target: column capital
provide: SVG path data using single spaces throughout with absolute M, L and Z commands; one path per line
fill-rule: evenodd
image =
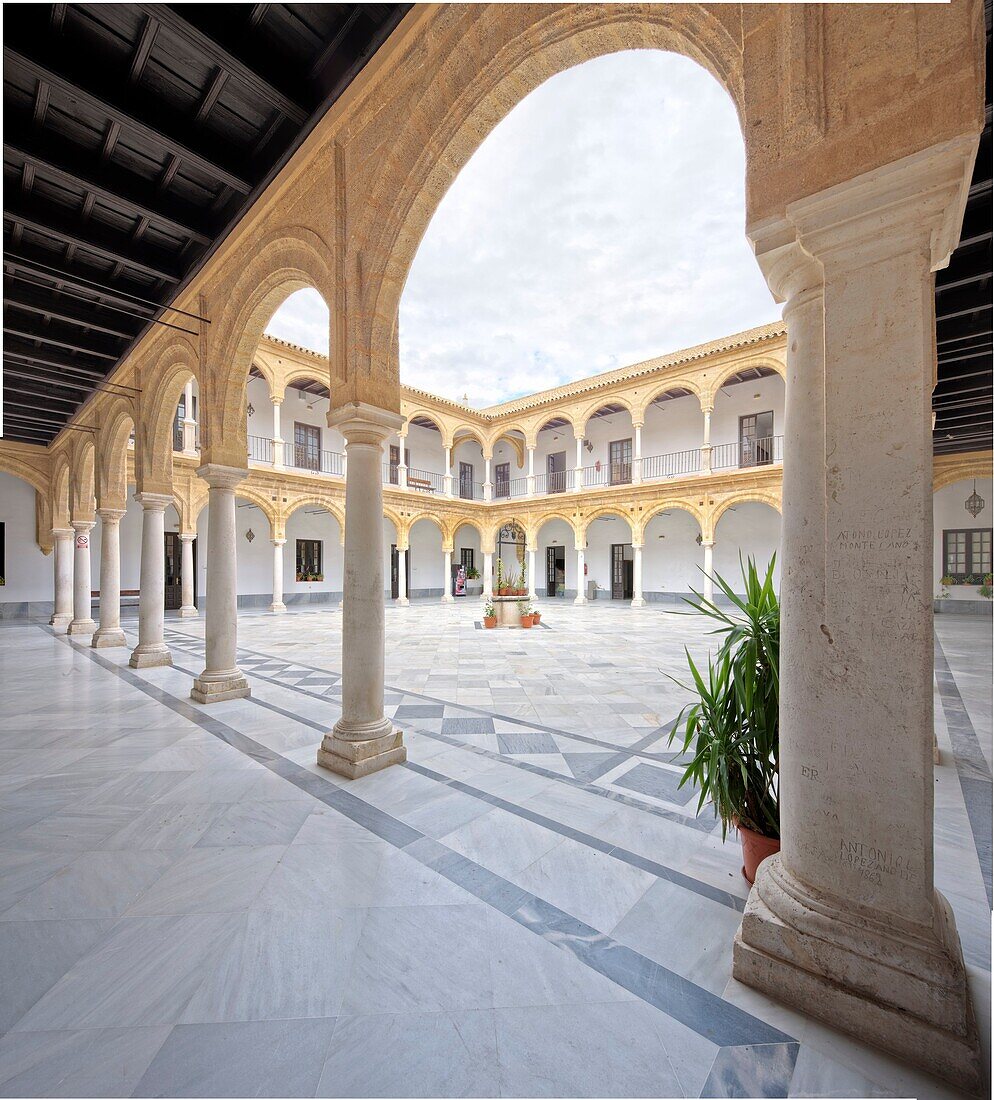
M 66 540 L 71 539 L 74 535 L 75 531 L 71 528 L 52 528 L 51 533 L 56 540 Z
M 137 502 L 141 503 L 143 509 L 150 511 L 164 511 L 165 507 L 174 501 L 171 495 L 148 492 L 136 492 L 134 498 Z
M 405 553 L 409 550 L 409 545 L 407 541 L 398 541 L 395 545 L 398 553 L 404 552 Z
M 715 545 L 715 541 L 712 539 L 702 539 L 700 545 L 704 548 L 711 548 Z
M 73 529 L 77 534 L 81 532 L 85 533 L 91 531 L 95 526 L 95 520 L 81 520 L 72 519 L 70 522 Z
M 273 406 L 279 406 L 283 404 L 285 399 L 285 394 L 270 394 L 270 401 Z
M 630 545 L 632 546 L 633 550 L 642 550 L 644 543 L 640 542 L 633 541 Z
M 122 517 L 126 514 L 126 508 L 108 507 L 102 507 L 97 509 L 97 516 L 104 522 L 119 522 Z
M 197 536 L 196 532 L 180 532 L 178 538 L 183 542 L 192 542 L 196 540 Z
M 235 467 L 214 463 L 210 463 L 200 466 L 196 471 L 197 475 L 207 482 L 211 488 L 224 488 L 234 490 L 241 481 L 249 475 L 247 469 Z
M 271 540 L 272 544 L 276 547 L 283 547 L 286 543 L 286 538 L 276 538 Z
M 349 444 L 364 444 L 381 446 L 388 436 L 398 431 L 403 423 L 402 417 L 397 413 L 361 402 L 350 402 L 328 413 L 327 425 L 341 432 Z

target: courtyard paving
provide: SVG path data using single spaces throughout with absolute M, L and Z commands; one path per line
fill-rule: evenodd
M 0 638 L 0 1094 L 123 1096 L 952 1096 L 943 1086 L 876 1051 L 745 988 L 731 978 L 731 944 L 747 894 L 735 837 L 723 843 L 712 816 L 680 782 L 679 753 L 667 734 L 683 703 L 684 645 L 701 657 L 710 646 L 703 622 L 668 609 L 542 602 L 543 624 L 530 631 L 482 631 L 479 600 L 387 607 L 387 711 L 406 732 L 409 763 L 349 784 L 314 765 L 317 742 L 340 714 L 341 612 L 334 609 L 240 616 L 238 658 L 252 685 L 252 698 L 199 708 L 188 699 L 192 679 L 203 667 L 203 620 L 167 620 L 174 668 L 132 671 L 125 650 L 94 651 L 39 624 L 4 623 Z M 991 644 L 989 623 L 940 615 L 936 622 L 936 883 L 955 909 L 983 1034 L 989 1031 L 991 843 Z

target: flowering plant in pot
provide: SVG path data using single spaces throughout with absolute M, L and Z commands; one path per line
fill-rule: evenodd
M 520 616 L 521 626 L 524 628 L 531 628 L 533 624 L 532 615 L 530 605 L 527 601 L 522 600 L 518 602 L 518 608 Z
M 494 606 L 492 600 L 488 600 L 485 605 L 483 613 L 483 624 L 486 629 L 492 629 L 496 627 L 497 621 Z
M 708 658 L 707 669 L 699 668 L 686 652 L 693 685 L 681 684 L 697 697 L 682 710 L 670 734 L 670 741 L 682 733 L 684 753 L 691 754 L 679 786 L 691 781 L 700 789 L 699 810 L 709 800 L 721 822 L 723 839 L 730 824 L 738 830 L 743 852 L 743 873 L 751 884 L 760 862 L 780 848 L 779 793 L 779 599 L 773 583 L 775 554 L 762 579 L 752 558 L 741 566 L 745 595 L 740 597 L 722 577 L 715 575 L 714 580 L 732 606 L 728 611 L 694 591 L 694 598 L 685 599 L 693 610 L 719 623 L 713 633 L 724 635 L 716 655 Z

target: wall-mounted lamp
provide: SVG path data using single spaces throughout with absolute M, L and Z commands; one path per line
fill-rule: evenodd
M 253 416 L 255 411 L 254 407 L 250 402 L 247 407 L 247 413 L 249 417 Z
M 250 527 L 246 532 L 245 536 L 248 542 L 251 543 L 255 537 L 254 533 Z

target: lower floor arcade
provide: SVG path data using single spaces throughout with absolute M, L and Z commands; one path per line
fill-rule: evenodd
M 24 619 L 0 626 L 0 790 L 0 969 L 5 975 L 0 1024 L 0 1090 L 4 1095 L 583 1096 L 961 1096 L 907 1064 L 743 985 L 732 977 L 732 947 L 747 895 L 738 849 L 685 787 L 666 731 L 687 696 L 670 678 L 711 645 L 703 623 L 658 605 L 635 615 L 616 603 L 548 606 L 539 630 L 482 633 L 478 601 L 415 600 L 386 610 L 385 712 L 405 733 L 408 761 L 351 784 L 314 763 L 315 747 L 342 709 L 341 611 L 338 607 L 240 612 L 237 656 L 252 695 L 203 708 L 189 704 L 190 685 L 204 664 L 204 620 L 165 616 L 172 667 L 129 668 L 138 625 L 127 609 L 121 621 L 129 647 L 93 650 L 88 641 Z M 987 625 L 970 615 L 935 619 L 935 880 L 955 914 L 981 1036 L 989 1034 L 990 956 L 991 638 Z

